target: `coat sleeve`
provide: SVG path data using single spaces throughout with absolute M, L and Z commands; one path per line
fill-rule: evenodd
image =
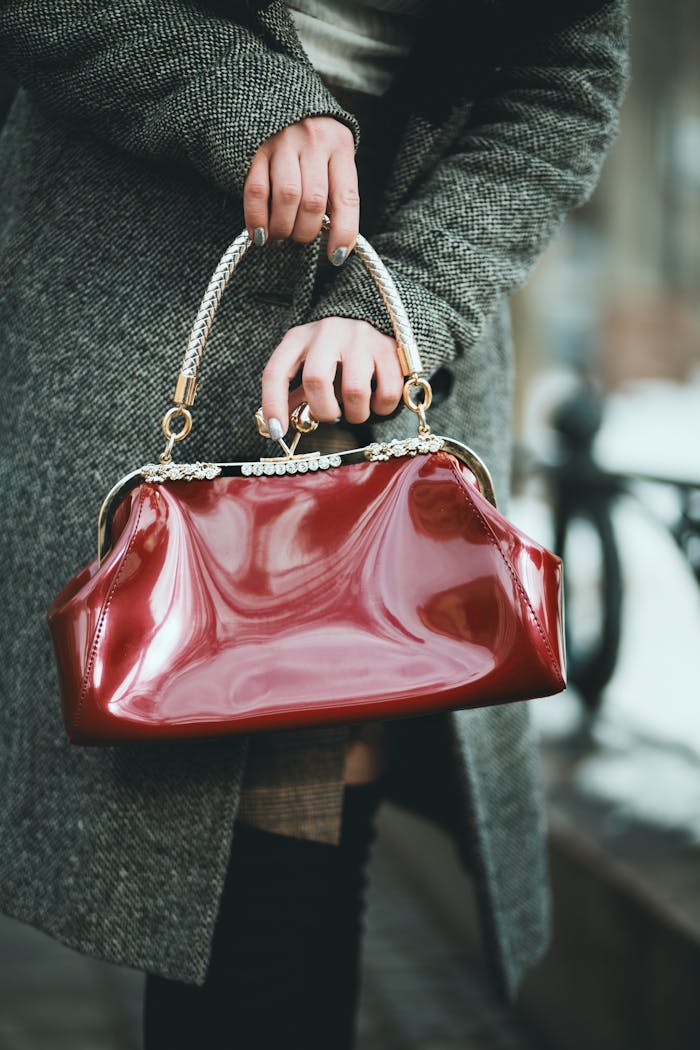
M 52 118 L 89 132 L 135 155 L 156 160 L 183 162 L 225 191 L 241 192 L 255 151 L 266 138 L 305 117 L 321 115 L 337 117 L 351 128 L 357 145 L 360 133 L 356 119 L 339 105 L 310 65 L 268 44 L 245 0 L 231 0 L 226 6 L 231 18 L 217 15 L 215 9 L 183 0 L 3 0 L 0 4 L 0 62 Z
M 527 55 L 519 55 L 495 73 L 487 91 L 476 102 L 460 141 L 386 218 L 371 242 L 391 271 L 407 309 L 427 374 L 474 347 L 501 298 L 523 284 L 536 260 L 570 210 L 586 201 L 595 187 L 606 151 L 617 131 L 619 107 L 628 81 L 628 21 L 625 0 L 615 0 L 567 27 L 529 42 Z M 386 310 L 359 259 L 352 253 L 310 310 L 308 321 L 336 315 L 366 320 L 386 334 L 393 334 Z

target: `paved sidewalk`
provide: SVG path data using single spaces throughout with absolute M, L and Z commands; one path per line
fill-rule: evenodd
M 140 973 L 96 961 L 65 948 L 42 933 L 8 918 L 0 917 L 0 1050 L 141 1050 L 138 1032 L 142 977 Z
M 472 956 L 474 936 L 467 913 L 467 887 L 446 837 L 416 819 L 385 806 L 380 814 L 380 836 L 376 843 L 372 862 L 357 1050 L 545 1050 L 538 1043 L 529 1041 L 516 1020 L 497 1002 L 484 976 L 481 960 Z M 464 893 L 464 915 L 462 915 L 462 889 Z
M 424 884 L 413 877 L 391 834 L 397 816 L 384 806 L 372 863 L 357 1050 L 535 1050 L 494 1001 L 460 934 L 447 926 Z M 0 1050 L 140 1050 L 140 1016 L 143 975 L 138 972 L 92 960 L 65 948 L 38 931 L 0 916 Z M 433 848 L 430 836 L 425 846 Z

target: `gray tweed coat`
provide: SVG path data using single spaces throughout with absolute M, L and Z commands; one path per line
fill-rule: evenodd
M 360 130 L 320 80 L 301 48 L 283 2 L 199 6 L 184 0 L 6 0 L 0 11 L 0 58 L 22 85 L 0 138 L 0 341 L 4 390 L 0 450 L 3 543 L 0 564 L 0 909 L 87 954 L 194 983 L 203 983 L 234 826 L 248 737 L 193 744 L 79 748 L 66 744 L 44 612 L 60 586 L 92 556 L 97 505 L 116 478 L 161 450 L 159 427 L 198 302 L 220 254 L 242 227 L 241 190 L 251 158 L 264 138 L 306 115 L 331 114 Z M 452 372 L 453 391 L 433 413 L 434 430 L 466 440 L 490 463 L 503 507 L 507 498 L 512 367 L 506 295 L 520 284 L 568 212 L 591 195 L 615 127 L 627 76 L 625 9 L 617 0 L 552 32 L 535 34 L 477 87 L 464 88 L 440 118 L 409 109 L 372 241 L 392 269 L 410 312 L 429 374 L 442 366 Z M 406 743 L 392 789 L 396 801 L 443 824 L 475 878 L 488 953 L 499 985 L 511 996 L 547 942 L 548 915 L 543 813 L 527 704 L 406 721 Z M 388 331 L 379 299 L 352 257 L 319 298 L 313 290 L 319 239 L 310 245 L 274 244 L 249 254 L 224 298 L 210 343 L 186 458 L 257 456 L 267 450 L 250 425 L 263 365 L 284 331 L 294 323 L 333 314 L 363 318 Z M 414 422 L 398 417 L 375 428 L 386 436 L 411 431 Z

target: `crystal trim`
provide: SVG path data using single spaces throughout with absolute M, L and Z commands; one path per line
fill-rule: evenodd
M 369 445 L 365 451 L 366 458 L 371 461 L 386 461 L 392 458 L 396 458 L 436 452 L 443 448 L 445 440 L 435 435 L 427 435 L 403 439 L 393 439 L 385 443 L 375 442 Z
M 247 477 L 274 476 L 304 474 L 308 472 L 325 471 L 332 467 L 342 466 L 342 459 L 340 454 L 334 453 L 327 455 L 318 455 L 305 458 L 297 458 L 286 460 L 277 460 L 273 462 L 246 462 L 241 465 L 241 474 Z
M 190 481 L 195 480 L 210 480 L 222 474 L 222 468 L 216 464 L 199 462 L 193 463 L 184 463 L 170 462 L 168 463 L 154 463 L 145 465 L 140 472 L 145 481 L 153 483 L 178 480 Z

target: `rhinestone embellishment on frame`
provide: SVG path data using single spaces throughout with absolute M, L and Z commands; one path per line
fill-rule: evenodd
M 365 451 L 366 458 L 371 461 L 386 461 L 392 458 L 408 456 L 414 457 L 418 454 L 425 454 L 439 451 L 444 445 L 443 439 L 435 435 L 428 435 L 402 439 L 396 439 L 383 443 L 376 442 L 369 445 Z
M 140 472 L 144 480 L 151 483 L 178 480 L 210 480 L 222 474 L 222 468 L 216 464 L 199 462 L 193 463 L 182 463 L 170 462 L 166 463 L 148 464 L 143 467 Z
M 261 462 L 245 463 L 241 465 L 241 474 L 246 477 L 277 476 L 298 474 L 304 474 L 308 472 L 322 471 L 343 464 L 340 454 L 335 453 L 330 455 L 323 455 L 314 457 L 284 460 L 280 460 L 273 462 Z

